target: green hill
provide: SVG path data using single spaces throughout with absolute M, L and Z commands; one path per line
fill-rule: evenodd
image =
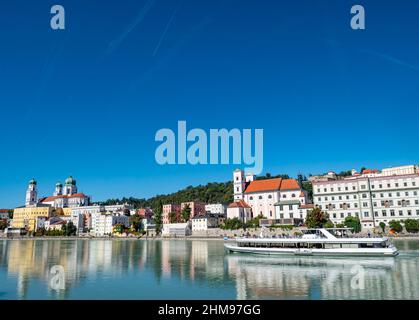
M 194 201 L 201 201 L 207 203 L 219 203 L 228 204 L 233 201 L 233 187 L 232 182 L 219 183 L 213 182 L 205 185 L 191 186 L 173 193 L 164 195 L 158 195 L 148 199 L 143 198 L 141 199 L 132 197 L 119 199 L 110 199 L 104 202 L 100 202 L 100 204 L 107 205 L 111 205 L 119 203 L 127 203 L 132 205 L 136 208 L 142 208 L 147 207 L 156 208 L 160 203 L 165 204 L 179 204 L 183 202 Z

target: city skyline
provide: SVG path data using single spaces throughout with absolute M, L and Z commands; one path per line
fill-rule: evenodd
M 230 181 L 232 170 L 243 165 L 183 165 L 161 166 L 155 162 L 155 133 L 162 128 L 176 129 L 177 121 L 185 120 L 191 128 L 264 129 L 264 174 L 313 174 L 362 168 L 380 168 L 418 163 L 419 153 L 414 143 L 419 137 L 416 127 L 419 97 L 418 83 L 419 47 L 416 41 L 419 31 L 416 27 L 418 3 L 394 5 L 393 1 L 364 2 L 366 13 L 366 30 L 351 30 L 350 23 L 352 1 L 343 0 L 338 2 L 301 0 L 289 3 L 222 1 L 123 1 L 112 3 L 94 0 L 88 2 L 63 0 L 59 3 L 66 8 L 66 30 L 52 31 L 49 24 L 51 2 L 15 1 L 1 5 L 0 33 L 3 38 L 0 65 L 0 103 L 3 121 L 0 164 L 0 207 L 11 208 L 24 204 L 24 195 L 29 179 L 38 179 L 40 195 L 52 194 L 54 183 L 70 174 L 80 180 L 80 191 L 92 196 L 93 201 L 132 196 L 142 198 L 174 192 L 191 185 Z

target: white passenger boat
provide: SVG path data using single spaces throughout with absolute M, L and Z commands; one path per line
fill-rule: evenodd
M 234 244 L 228 243 L 224 244 L 225 248 L 232 252 L 274 255 L 284 255 L 282 254 L 305 256 L 321 255 L 328 256 L 394 256 L 398 255 L 398 250 L 390 241 L 387 237 L 367 237 L 359 238 L 348 235 L 349 228 L 332 228 L 328 229 L 322 228 L 320 229 L 313 229 L 303 230 L 304 234 L 300 237 L 294 237 L 272 238 L 263 237 L 263 230 L 259 238 L 251 238 L 247 237 L 237 238 Z

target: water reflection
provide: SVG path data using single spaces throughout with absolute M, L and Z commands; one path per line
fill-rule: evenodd
M 419 280 L 416 273 L 419 268 L 419 241 L 405 241 L 396 244 L 402 253 L 399 257 L 384 259 L 375 258 L 361 259 L 346 259 L 302 257 L 273 257 L 233 254 L 226 254 L 221 241 L 152 241 L 72 240 L 66 241 L 44 240 L 13 241 L 1 240 L 0 245 L 0 299 L 147 299 L 151 298 L 166 299 L 367 299 L 419 299 Z M 65 289 L 56 291 L 51 285 L 51 267 L 55 265 L 63 266 L 65 273 Z M 365 278 L 365 290 L 351 288 L 353 266 L 361 265 Z M 148 290 L 137 290 L 145 286 Z

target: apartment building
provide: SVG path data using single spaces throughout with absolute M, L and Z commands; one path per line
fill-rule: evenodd
M 419 219 L 419 167 L 414 165 L 383 169 L 382 171 L 376 170 L 365 170 L 361 173 L 353 172 L 351 176 L 341 179 L 330 180 L 330 179 L 313 180 L 313 191 L 314 205 L 327 212 L 334 223 L 342 223 L 347 216 L 355 216 L 359 217 L 363 228 L 367 229 L 378 227 L 381 221 L 387 224 L 392 220 Z

